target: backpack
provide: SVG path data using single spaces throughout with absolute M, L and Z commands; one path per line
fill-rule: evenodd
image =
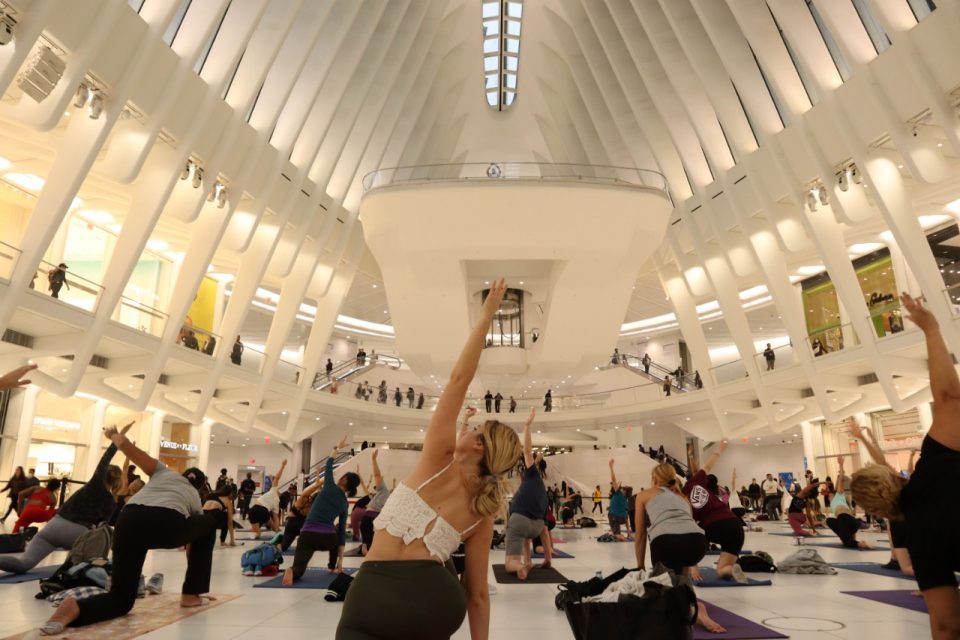
M 578 525 L 582 528 L 594 528 L 598 526 L 595 520 L 589 517 L 583 516 L 578 521 Z
M 64 564 L 77 565 L 84 562 L 90 562 L 96 559 L 104 559 L 109 557 L 112 548 L 113 530 L 107 523 L 101 523 L 100 525 L 83 533 L 75 540 Z
M 112 574 L 112 565 L 104 558 L 98 558 L 91 561 L 85 561 L 73 564 L 68 560 L 58 568 L 50 578 L 39 580 L 40 592 L 34 596 L 38 599 L 44 599 L 53 594 L 70 589 L 81 587 L 104 587 L 103 581 L 106 576 Z M 91 577 L 93 572 L 99 573 L 100 580 Z
M 276 545 L 266 543 L 262 543 L 256 547 L 243 553 L 241 557 L 241 568 L 251 566 L 264 567 L 282 564 L 282 554 Z
M 24 551 L 26 545 L 39 530 L 35 527 L 28 527 L 19 533 L 13 534 L 4 534 L 0 535 L 0 553 L 19 553 Z
M 760 572 L 769 573 L 776 572 L 777 568 L 771 555 L 762 551 L 758 551 L 752 554 L 741 555 L 737 562 L 743 571 L 748 572 Z
M 615 536 L 611 533 L 605 533 L 600 536 L 597 539 L 598 542 L 615 542 L 616 540 Z

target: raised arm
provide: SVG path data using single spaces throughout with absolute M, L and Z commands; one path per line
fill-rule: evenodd
M 620 489 L 620 485 L 616 478 L 614 466 L 615 466 L 615 460 L 610 458 L 609 464 L 611 481 L 611 485 L 614 490 Z
M 281 479 L 287 463 L 285 458 L 281 463 L 279 469 L 274 477 L 273 483 L 272 487 L 280 487 Z
M 105 427 L 103 432 L 109 440 L 134 464 L 145 472 L 148 476 L 152 476 L 157 469 L 158 461 L 145 452 L 140 449 L 125 436 L 134 423 L 131 422 L 118 431 L 115 426 Z M 109 462 L 108 458 L 105 466 L 104 464 L 104 473 Z
M 886 466 L 892 470 L 892 468 L 886 460 L 882 451 L 878 445 L 874 442 L 868 429 L 861 427 L 855 418 L 851 417 L 846 422 L 852 436 L 862 442 L 865 447 L 868 451 L 874 463 L 880 465 Z
M 371 456 L 373 479 L 373 486 L 379 490 L 384 483 L 381 470 L 378 464 L 378 449 L 375 448 Z
M 844 489 L 845 478 L 844 463 L 844 456 L 840 455 L 837 459 L 838 465 L 838 476 L 837 481 L 835 485 L 835 492 L 839 494 L 843 493 Z
M 472 330 L 450 375 L 448 382 L 441 395 L 424 439 L 423 455 L 425 459 L 430 459 L 431 467 L 438 461 L 445 460 L 454 450 L 456 442 L 456 429 L 452 428 L 465 398 L 467 390 L 475 375 L 489 325 L 502 300 L 506 287 L 502 278 L 491 287 L 476 324 Z
M 728 444 L 722 441 L 716 448 L 704 464 L 702 468 L 704 472 L 709 474 L 713 467 L 727 448 Z
M 921 302 L 904 292 L 901 296 L 901 301 L 907 312 L 907 317 L 924 332 L 927 348 L 930 387 L 934 403 L 933 420 L 929 433 L 930 437 L 946 447 L 960 451 L 960 430 L 957 426 L 957 422 L 960 418 L 960 379 L 955 368 L 953 359 L 945 343 L 936 319 L 930 311 L 924 308 Z
M 739 497 L 740 493 L 737 484 L 737 477 L 736 470 L 735 466 L 732 470 L 731 491 Z
M 122 474 L 121 475 L 121 486 L 118 495 L 125 495 L 129 488 L 129 475 L 128 471 L 130 464 L 130 460 L 129 456 L 125 456 L 123 464 L 121 467 Z
M 473 406 L 468 406 L 464 411 L 464 416 L 460 424 L 460 428 L 457 434 L 457 439 L 461 438 L 467 431 L 469 427 L 469 421 L 477 412 L 477 408 Z
M 527 467 L 532 466 L 535 462 L 532 450 L 532 440 L 531 429 L 535 416 L 536 411 L 533 407 L 525 424 L 524 431 L 523 448 L 524 462 Z
M 17 368 L 0 376 L 0 391 L 28 385 L 31 383 L 31 380 L 23 378 L 30 372 L 38 368 L 38 364 L 29 364 Z

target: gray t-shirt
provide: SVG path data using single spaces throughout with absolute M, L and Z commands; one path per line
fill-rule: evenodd
M 127 501 L 127 505 L 134 504 L 152 507 L 160 507 L 174 510 L 187 517 L 193 514 L 203 513 L 199 493 L 186 478 L 158 462 L 155 471 L 143 488 Z
M 664 487 L 661 492 L 649 500 L 646 505 L 646 510 L 650 523 L 648 529 L 648 536 L 651 541 L 662 535 L 680 535 L 692 533 L 703 533 L 702 529 L 697 525 L 691 513 L 691 508 L 687 501 L 669 489 Z
M 376 489 L 376 494 L 369 502 L 366 509 L 368 511 L 380 512 L 385 504 L 391 493 L 385 482 L 382 482 Z

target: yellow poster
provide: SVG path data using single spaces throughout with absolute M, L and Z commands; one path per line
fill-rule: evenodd
M 216 302 L 217 282 L 210 278 L 204 277 L 201 282 L 200 286 L 193 302 L 188 312 L 188 320 L 194 328 L 209 332 L 213 331 L 214 312 Z

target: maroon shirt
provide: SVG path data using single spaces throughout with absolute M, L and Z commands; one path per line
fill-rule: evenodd
M 699 470 L 684 486 L 683 491 L 689 497 L 693 510 L 693 516 L 697 523 L 704 527 L 714 523 L 728 519 L 736 519 L 736 516 L 722 500 L 707 489 L 707 473 L 703 470 Z

